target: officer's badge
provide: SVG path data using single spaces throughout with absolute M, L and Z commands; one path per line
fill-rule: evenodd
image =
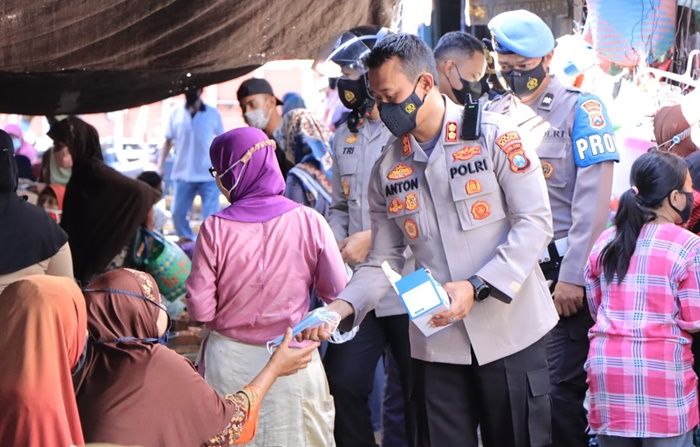
M 475 220 L 482 220 L 487 218 L 490 214 L 490 207 L 488 203 L 483 201 L 477 201 L 472 205 L 471 212 L 472 215 Z
M 355 144 L 358 138 L 357 134 L 353 133 L 352 133 L 345 138 L 345 142 L 348 144 Z
M 471 195 L 479 193 L 482 191 L 481 182 L 480 184 L 479 180 L 473 179 L 469 179 L 465 185 L 465 189 L 468 195 Z
M 477 155 L 481 154 L 481 146 L 465 146 L 452 154 L 453 162 L 460 161 L 466 161 L 472 158 Z
M 343 194 L 345 198 L 348 198 L 350 194 L 350 183 L 348 178 L 342 178 L 341 183 Z
M 606 126 L 606 122 L 603 113 L 602 108 L 602 104 L 598 101 L 593 99 L 589 99 L 581 104 L 581 107 L 588 113 L 589 121 L 590 126 L 595 129 L 600 129 Z
M 530 162 L 522 149 L 518 149 L 512 151 L 508 153 L 508 157 L 510 164 L 511 170 L 516 173 L 520 173 L 526 170 L 530 166 Z
M 411 114 L 415 112 L 416 111 L 416 107 L 415 104 L 411 103 L 408 103 L 405 107 L 405 109 L 406 113 Z
M 549 179 L 553 173 L 554 169 L 554 168 L 551 162 L 547 161 L 542 161 L 542 169 L 545 179 Z
M 418 227 L 416 223 L 413 219 L 408 218 L 404 223 L 404 230 L 406 234 L 409 239 L 413 240 L 417 239 L 419 234 Z
M 347 102 L 351 104 L 355 101 L 356 97 L 354 93 L 353 92 L 349 90 L 345 90 L 344 93 L 344 98 Z
M 402 157 L 406 157 L 410 155 L 412 151 L 412 149 L 410 141 L 408 134 L 404 134 L 402 138 Z
M 403 179 L 412 175 L 414 171 L 412 167 L 407 165 L 403 163 L 400 163 L 395 166 L 392 169 L 387 175 L 388 180 L 398 180 Z
M 539 85 L 539 82 L 537 78 L 531 78 L 533 77 L 529 78 L 527 83 L 526 86 L 528 89 L 528 90 L 532 91 L 536 89 Z
M 403 210 L 404 208 L 404 204 L 400 198 L 394 198 L 390 203 L 388 210 L 391 214 L 395 214 Z
M 414 193 L 408 193 L 405 199 L 405 204 L 406 210 L 411 211 L 415 211 L 418 207 L 418 198 L 416 194 Z
M 445 134 L 445 140 L 448 142 L 454 142 L 458 141 L 458 128 L 457 123 L 453 121 L 450 121 L 446 123 Z

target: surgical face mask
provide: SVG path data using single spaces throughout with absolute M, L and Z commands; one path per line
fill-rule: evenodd
M 336 312 L 330 311 L 322 307 L 315 309 L 309 313 L 296 325 L 292 329 L 292 335 L 293 337 L 299 334 L 309 328 L 314 328 L 326 324 L 330 325 L 332 333 L 335 332 L 340 322 L 340 315 Z M 277 337 L 274 339 L 267 342 L 267 348 L 269 353 L 272 354 L 277 347 L 282 343 L 284 336 L 282 335 Z
M 269 122 L 271 114 L 271 111 L 268 111 L 266 115 L 265 111 L 261 108 L 257 109 L 251 110 L 245 113 L 245 117 L 246 121 L 250 126 L 263 130 L 266 128 Z
M 450 86 L 455 97 L 459 104 L 465 105 L 471 96 L 471 101 L 477 101 L 484 91 L 483 86 L 481 81 L 468 81 L 464 79 L 455 64 L 458 75 L 462 84 L 462 89 L 455 89 L 450 82 Z M 449 84 L 449 77 L 446 77 Z
M 693 206 L 693 195 L 691 192 L 679 191 L 681 193 L 685 195 L 686 201 L 685 205 L 683 209 L 679 209 L 674 206 L 669 197 L 668 199 L 671 206 L 679 215 L 681 219 L 681 224 L 686 223 L 689 219 L 692 212 Z
M 423 104 L 425 96 L 421 99 L 417 94 L 415 90 L 417 86 L 418 81 L 416 81 L 413 91 L 406 99 L 399 103 L 379 103 L 379 110 L 381 119 L 391 133 L 397 137 L 401 137 L 415 129 L 418 110 Z
M 167 327 L 163 334 L 156 338 L 152 337 L 146 338 L 139 338 L 130 336 L 122 337 L 112 340 L 102 340 L 96 343 L 97 344 L 113 343 L 137 341 L 141 341 L 149 343 L 167 344 L 168 339 L 168 335 L 172 327 L 172 322 L 166 308 L 161 304 L 154 301 L 143 295 L 131 291 L 115 289 L 86 289 L 82 292 L 88 293 L 91 292 L 101 292 L 113 294 L 124 295 L 131 298 L 140 299 L 152 305 L 165 312 L 167 316 Z
M 21 138 L 14 136 L 12 138 L 13 145 L 16 152 L 22 145 L 22 141 Z
M 527 97 L 536 91 L 542 83 L 546 76 L 546 71 L 544 68 L 543 63 L 544 59 L 542 59 L 538 65 L 533 69 L 524 71 L 514 70 L 502 73 L 509 87 L 514 94 L 519 97 Z

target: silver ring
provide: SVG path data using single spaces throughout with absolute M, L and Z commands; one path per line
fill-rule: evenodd
M 456 319 L 455 317 L 451 317 L 448 319 L 449 323 L 453 323 L 457 320 Z

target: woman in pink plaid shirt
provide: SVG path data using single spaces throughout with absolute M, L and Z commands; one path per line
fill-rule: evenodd
M 589 423 L 601 447 L 635 446 L 646 447 L 692 447 L 692 432 L 699 422 L 697 388 L 697 378 L 692 370 L 691 333 L 700 330 L 700 238 L 677 225 L 687 221 L 692 210 L 692 182 L 683 158 L 668 153 L 650 152 L 640 157 L 632 166 L 631 177 L 632 188 L 622 195 L 614 226 L 603 232 L 593 248 L 586 270 L 587 297 L 595 325 L 589 330 L 590 348 L 586 365 L 590 396 Z

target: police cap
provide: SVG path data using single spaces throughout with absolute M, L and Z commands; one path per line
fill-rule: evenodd
M 542 57 L 548 54 L 554 48 L 555 42 L 552 32 L 546 23 L 538 15 L 523 9 L 504 12 L 492 18 L 487 25 L 492 34 L 492 44 L 497 53 L 514 53 L 529 58 Z

